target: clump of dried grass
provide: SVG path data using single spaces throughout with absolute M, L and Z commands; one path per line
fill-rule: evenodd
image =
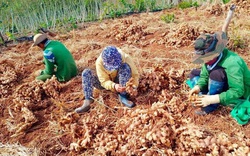
M 25 147 L 25 146 L 20 145 L 16 143 L 17 144 L 4 144 L 0 143 L 0 155 L 5 156 L 39 156 L 40 151 L 38 150 L 40 149 L 33 148 L 33 149 Z
M 149 34 L 151 34 L 145 30 L 146 28 L 146 26 L 144 25 L 140 25 L 136 23 L 132 23 L 134 22 L 131 20 L 122 20 L 121 23 L 118 24 L 113 27 L 111 33 L 106 36 L 107 38 L 112 37 L 113 37 L 118 41 L 125 41 L 129 44 L 131 44 L 141 42 L 141 40 L 145 40 L 145 36 Z
M 167 45 L 165 46 L 170 46 L 179 48 L 185 46 L 191 46 L 193 42 L 200 34 L 200 32 L 199 27 L 195 26 L 192 26 L 187 23 L 183 23 L 178 27 L 173 29 L 173 32 L 165 33 L 162 35 L 162 39 L 158 42 Z

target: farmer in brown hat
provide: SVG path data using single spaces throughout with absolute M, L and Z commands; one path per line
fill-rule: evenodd
M 35 35 L 33 39 L 34 43 L 32 46 L 36 46 L 40 47 L 43 51 L 44 61 L 45 65 L 45 69 L 41 71 L 40 75 L 35 79 L 45 81 L 50 78 L 54 75 L 57 77 L 58 81 L 62 82 L 70 80 L 73 77 L 77 75 L 77 67 L 75 63 L 74 59 L 72 55 L 69 51 L 61 42 L 48 39 L 47 34 L 40 34 L 40 33 Z
M 219 104 L 226 105 L 237 103 L 237 100 L 241 98 L 247 98 L 250 94 L 250 72 L 247 65 L 242 58 L 235 53 L 225 48 L 227 43 L 227 34 L 226 34 L 229 23 L 232 17 L 233 11 L 235 9 L 235 5 L 231 6 L 231 7 L 226 20 L 222 28 L 222 32 L 217 32 L 213 34 L 202 34 L 196 39 L 195 44 L 195 50 L 196 56 L 193 62 L 196 63 L 203 63 L 201 70 L 195 69 L 191 71 L 190 79 L 198 82 L 195 85 L 189 93 L 190 99 L 193 94 L 199 94 L 198 99 L 194 102 L 194 106 L 199 106 L 202 108 L 195 113 L 203 116 L 204 115 L 213 111 L 218 108 Z

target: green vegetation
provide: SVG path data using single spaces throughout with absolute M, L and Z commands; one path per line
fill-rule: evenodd
M 7 33 L 7 32 L 12 34 L 19 33 L 26 34 L 24 33 L 34 32 L 41 27 L 52 29 L 63 29 L 68 30 L 77 28 L 77 23 L 102 19 L 107 18 L 116 18 L 128 13 L 140 12 L 149 11 L 153 11 L 168 8 L 169 6 L 167 2 L 158 0 L 92 0 L 63 0 L 65 1 L 57 0 L 3 0 L 0 4 L 0 32 Z
M 232 48 L 231 46 L 232 49 L 241 48 L 241 49 L 245 48 L 245 44 L 244 40 L 237 32 L 233 31 L 233 33 L 230 39 L 232 43 Z
M 126 14 L 137 13 L 148 11 L 157 11 L 169 8 L 174 6 L 172 5 L 177 3 L 176 2 L 167 0 L 62 0 L 1 0 L 0 5 L 0 31 L 3 35 L 8 36 L 12 39 L 15 35 L 13 34 L 20 34 L 24 35 L 33 32 L 35 32 L 41 27 L 48 29 L 57 30 L 66 30 L 76 29 L 79 23 L 88 21 L 101 20 L 107 18 L 116 18 Z M 194 6 L 198 6 L 197 2 L 189 1 L 184 0 L 179 3 L 178 7 L 183 9 L 189 7 Z M 167 16 L 162 20 L 169 21 L 173 21 L 175 17 Z M 225 1 L 230 1 L 228 0 L 222 0 Z
M 229 0 L 223 0 L 221 1 L 225 4 L 231 1 Z
M 146 11 L 146 7 L 145 0 L 135 0 L 136 4 L 135 5 L 137 11 L 140 12 Z
M 196 1 L 194 2 L 191 0 L 189 1 L 183 1 L 178 4 L 178 8 L 183 9 L 189 8 L 192 7 L 198 7 L 199 6 L 197 2 Z
M 246 41 L 249 39 L 245 36 L 242 36 L 242 30 L 240 30 L 240 27 L 236 25 L 235 24 L 234 22 L 231 27 L 231 29 L 229 37 L 229 45 L 230 49 L 234 50 L 238 48 L 241 48 L 242 49 L 246 47 Z
M 0 21 L 2 21 L 0 24 L 0 29 L 2 32 L 17 33 L 26 33 L 32 31 L 36 31 L 40 27 L 55 29 L 60 28 L 72 29 L 77 27 L 77 23 L 85 21 L 90 21 L 94 20 L 98 18 L 98 13 L 100 10 L 101 0 L 83 0 L 85 1 L 77 0 L 63 0 L 65 1 L 57 0 L 53 0 L 49 1 L 45 0 L 3 0 L 0 6 Z
M 235 48 L 239 48 L 243 49 L 245 46 L 244 40 L 239 36 L 237 36 L 231 40 L 233 40 L 233 46 L 234 50 Z
M 175 17 L 174 14 L 168 14 L 161 16 L 161 19 L 167 23 L 175 22 L 174 21 Z

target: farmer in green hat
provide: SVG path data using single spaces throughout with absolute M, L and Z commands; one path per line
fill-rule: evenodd
M 45 81 L 50 78 L 54 75 L 57 77 L 58 81 L 62 82 L 70 80 L 73 77 L 77 75 L 77 68 L 76 64 L 72 55 L 69 51 L 61 42 L 57 41 L 49 40 L 46 33 L 42 34 L 39 33 L 34 36 L 33 40 L 34 42 L 32 46 L 36 46 L 40 47 L 43 51 L 44 61 L 45 65 L 45 69 L 41 71 L 40 75 L 35 79 Z
M 202 108 L 196 112 L 196 114 L 203 115 L 207 114 L 217 109 L 220 104 L 224 105 L 235 104 L 240 99 L 246 99 L 250 94 L 250 72 L 248 67 L 244 60 L 240 56 L 233 52 L 225 48 L 227 43 L 227 36 L 226 32 L 234 10 L 235 6 L 231 6 L 231 7 L 226 20 L 222 28 L 222 32 L 217 32 L 213 34 L 202 34 L 196 39 L 195 44 L 195 50 L 196 56 L 193 62 L 199 64 L 203 63 L 201 70 L 195 69 L 191 71 L 190 78 L 195 84 L 193 88 L 189 91 L 189 98 L 194 94 L 200 94 L 197 99 L 194 103 L 195 106 L 199 106 Z

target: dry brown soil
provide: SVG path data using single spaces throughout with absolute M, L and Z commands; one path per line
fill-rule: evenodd
M 120 18 L 80 24 L 79 29 L 63 33 L 59 33 L 52 39 L 59 40 L 65 44 L 74 56 L 79 72 L 77 76 L 68 82 L 59 84 L 54 78 L 44 83 L 35 81 L 36 74 L 44 68 L 42 52 L 38 47 L 31 47 L 32 42 L 25 42 L 17 44 L 10 44 L 6 47 L 1 46 L 0 71 L 0 143 L 9 144 L 19 143 L 28 148 L 39 149 L 41 155 L 207 155 L 249 155 L 250 151 L 249 147 L 250 125 L 240 126 L 230 115 L 231 107 L 221 107 L 211 114 L 204 116 L 198 116 L 193 113 L 196 108 L 189 101 L 187 97 L 189 89 L 185 82 L 191 69 L 200 66 L 192 64 L 193 48 L 192 42 L 202 32 L 212 32 L 220 30 L 226 16 L 229 4 L 225 5 L 216 5 L 205 5 L 198 8 L 178 9 L 173 9 L 156 12 L 150 12 L 130 15 Z M 95 96 L 96 101 L 92 104 L 89 112 L 78 115 L 72 111 L 82 105 L 84 98 L 81 81 L 81 73 L 86 67 L 94 69 L 94 62 L 102 50 L 106 45 L 115 45 L 133 57 L 141 75 L 141 80 L 138 97 L 132 97 L 137 106 L 131 109 L 126 108 L 118 102 L 117 95 L 108 91 L 95 91 Z M 237 1 L 237 9 L 228 30 L 229 42 L 228 47 L 243 57 L 250 67 L 249 53 L 250 49 L 250 2 L 244 1 Z M 161 17 L 172 12 L 175 16 L 174 22 L 165 24 Z M 236 41 L 243 41 L 241 48 L 233 46 Z

